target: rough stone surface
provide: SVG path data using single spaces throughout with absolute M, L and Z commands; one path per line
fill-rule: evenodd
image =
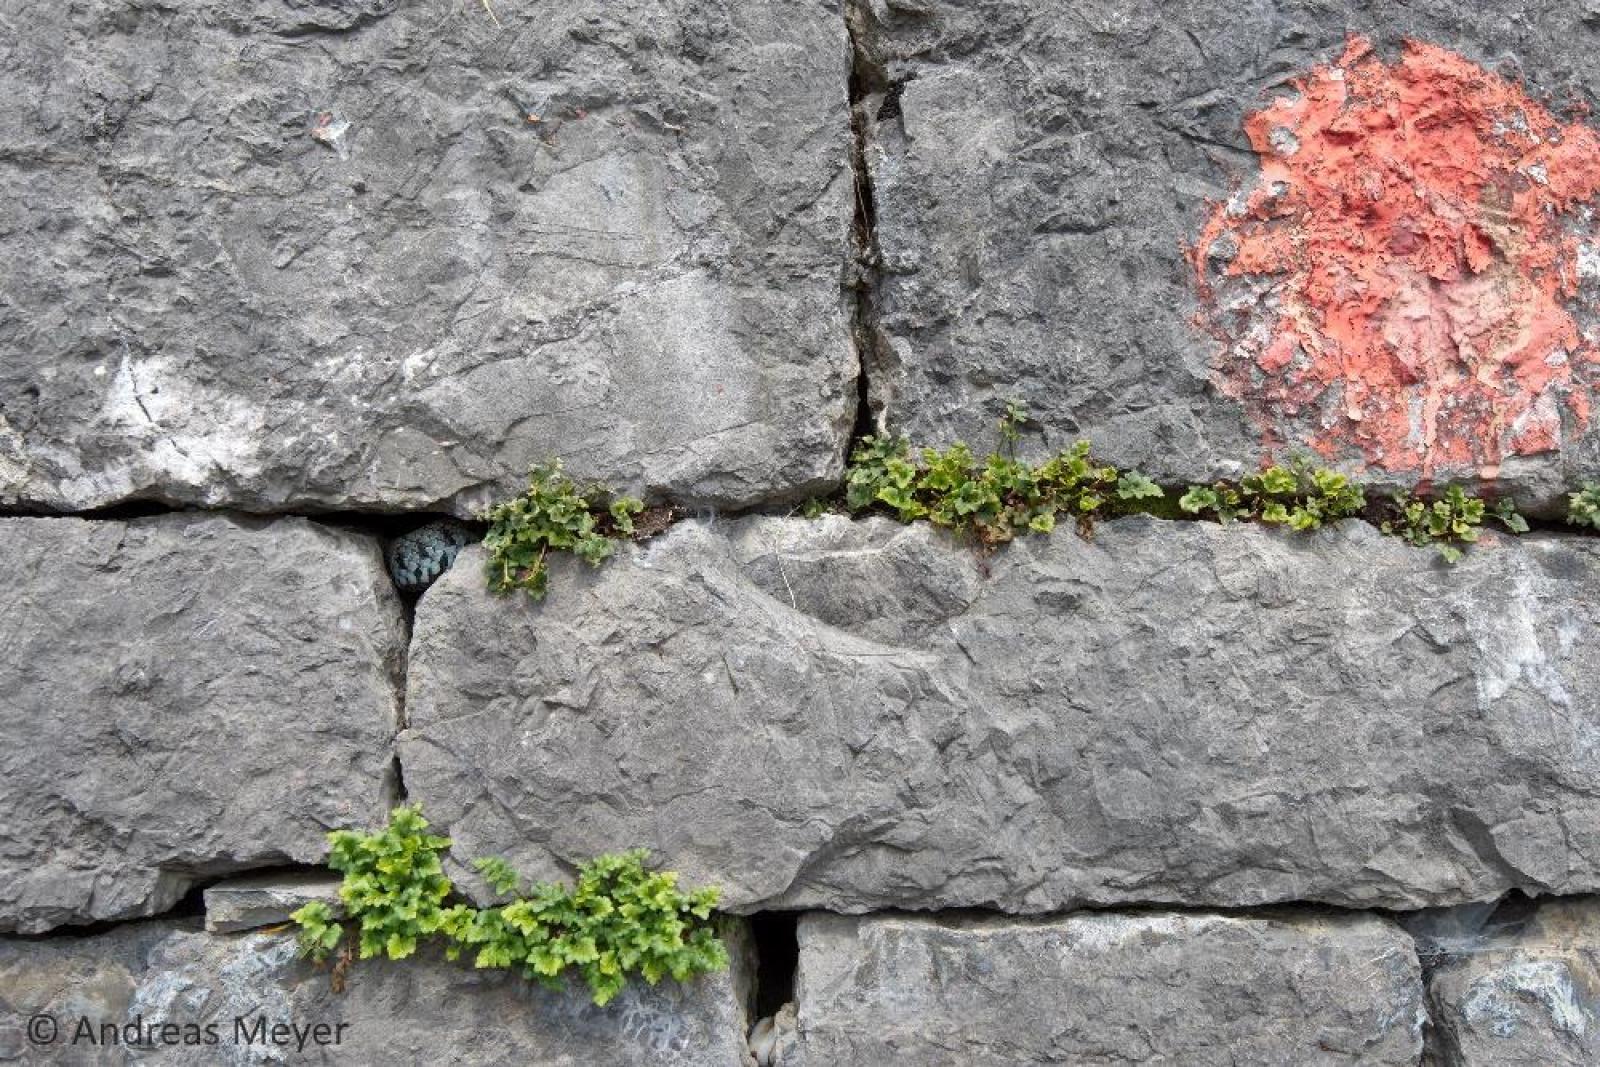
M 1417 1064 L 1422 1044 L 1422 984 L 1411 940 L 1391 923 L 1371 917 L 1244 918 L 1182 913 L 1100 914 L 1037 922 L 806 915 L 799 924 L 798 1051 L 784 1066 L 891 1063 L 933 1067 L 1008 1067 L 1013 1064 L 1155 1063 L 1192 1065 Z
M 296 519 L 267 523 L 178 515 L 126 522 L 43 519 L 0 519 L 0 882 L 0 930 L 39 932 L 60 924 L 154 914 L 172 906 L 195 880 L 253 867 L 321 861 L 327 829 L 380 822 L 392 796 L 391 743 L 397 723 L 405 622 L 375 541 Z
M 343 914 L 343 904 L 339 894 L 343 876 L 333 872 L 321 871 L 300 872 L 251 875 L 226 880 L 203 890 L 206 931 L 213 933 L 232 933 L 288 922 L 295 911 L 309 902 L 322 901 L 336 914 Z
M 863 108 L 883 275 L 875 297 L 880 333 L 868 374 L 873 400 L 890 426 L 929 443 L 994 441 L 994 420 L 1008 398 L 1023 398 L 1039 422 L 1027 444 L 1039 453 L 1088 436 L 1111 461 L 1140 466 L 1164 481 L 1205 480 L 1254 468 L 1262 438 L 1238 401 L 1222 395 L 1212 369 L 1220 345 L 1195 324 L 1197 288 L 1188 255 L 1213 207 L 1260 172 L 1243 120 L 1311 69 L 1339 58 L 1349 33 L 1366 34 L 1387 57 L 1409 36 L 1453 50 L 1488 69 L 1506 73 L 1559 105 L 1600 103 L 1600 71 L 1591 60 L 1600 26 L 1587 4 L 1375 1 L 1362 4 L 1213 0 L 1178 5 L 1110 0 L 1050 4 L 1029 0 L 855 0 L 853 17 L 874 92 Z M 1525 503 L 1553 508 L 1562 487 L 1600 472 L 1600 424 L 1580 436 L 1569 420 L 1563 449 L 1508 461 L 1500 474 Z M 1471 477 L 1477 470 L 1445 468 L 1438 477 Z M 1578 303 L 1593 305 L 1590 279 Z
M 0 38 L 8 42 L 0 89 L 27 104 L 0 117 L 0 346 L 0 500 L 65 510 L 139 497 L 263 510 L 318 507 L 454 508 L 458 513 L 521 484 L 530 464 L 561 453 L 578 476 L 725 505 L 806 493 L 837 478 L 854 412 L 856 365 L 841 284 L 852 222 L 846 28 L 836 0 L 580 0 L 555 6 L 454 0 L 199 0 L 181 5 L 113 0 L 60 4 L 22 1 L 0 8 Z
M 1429 1062 L 1439 1067 L 1579 1067 L 1600 1063 L 1600 897 L 1542 902 L 1520 926 L 1502 927 L 1471 946 L 1460 946 L 1437 962 L 1428 975 L 1428 995 L 1432 1025 Z
M 1454 568 L 1354 520 L 1313 535 L 1136 518 L 1099 525 L 1091 542 L 1068 533 L 1021 541 L 985 560 L 928 528 L 830 517 L 817 522 L 777 519 L 685 523 L 597 569 L 559 562 L 543 605 L 486 594 L 477 557 L 468 555 L 421 599 L 415 626 L 401 758 L 409 793 L 456 842 L 458 862 L 503 853 L 532 875 L 550 877 L 591 854 L 642 845 L 690 881 L 723 885 L 728 906 L 860 910 L 984 906 L 1025 913 L 1122 902 L 1234 906 L 1294 900 L 1405 908 L 1492 899 L 1511 888 L 1570 894 L 1600 888 L 1600 664 L 1589 652 L 1600 635 L 1600 542 L 1549 536 L 1485 543 Z
M 645 1063 L 673 1067 L 743 1067 L 745 1046 L 744 971 L 726 972 L 683 985 L 667 981 L 654 988 L 634 983 L 605 1008 L 596 1008 L 578 985 L 556 994 L 509 972 L 480 971 L 427 950 L 403 962 L 361 961 L 348 972 L 343 993 L 332 993 L 328 972 L 297 959 L 293 937 L 285 934 L 210 935 L 168 923 L 146 923 L 87 938 L 59 938 L 36 942 L 0 940 L 0 1060 L 21 1053 L 29 1064 L 137 1063 L 250 1065 L 268 1062 L 361 1064 L 450 1062 L 476 1067 L 514 1063 L 553 1067 L 633 1067 Z M 154 1051 L 69 1044 L 81 1016 L 95 1023 L 194 1026 L 203 1041 L 208 1024 L 216 1029 L 215 1045 L 166 1045 Z M 250 1036 L 261 1020 L 312 1027 L 320 1023 L 342 1039 L 335 1044 L 278 1047 L 239 1040 L 236 1017 Z M 37 1011 L 54 1016 L 62 1036 L 47 1052 L 30 1051 L 22 1026 Z

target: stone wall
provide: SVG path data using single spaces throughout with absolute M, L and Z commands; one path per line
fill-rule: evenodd
M 1008 399 L 1030 406 L 1020 453 L 1035 459 L 1080 437 L 1169 487 L 1241 473 L 1306 448 L 1378 492 L 1451 479 L 1506 495 L 1545 520 L 1600 469 L 1589 389 L 1600 359 L 1593 201 L 1600 190 L 1596 13 L 1586 3 L 1050 3 L 1045 0 L 194 0 L 0 1 L 1 81 L 13 103 L 0 122 L 0 1060 L 28 1063 L 905 1064 L 1595 1064 L 1600 1047 L 1600 540 L 1549 521 L 1522 538 L 1488 537 L 1452 568 L 1356 518 L 1311 533 L 1132 516 L 982 552 L 940 530 L 878 518 L 800 517 L 796 504 L 839 488 L 852 440 L 879 430 L 986 447 Z M 296 959 L 288 912 L 334 891 L 320 867 L 328 830 L 376 826 L 398 801 L 416 802 L 452 841 L 447 871 L 469 899 L 490 898 L 470 861 L 501 854 L 532 878 L 565 879 L 585 857 L 639 846 L 689 884 L 720 886 L 731 969 L 689 984 L 635 985 L 608 1006 L 437 954 L 335 970 Z M 596 568 L 557 558 L 547 601 L 490 596 L 475 546 L 436 581 L 393 574 L 396 537 L 516 492 L 529 465 L 559 454 L 572 472 L 673 508 L 669 528 Z M 1314 106 L 1341 84 L 1384 89 L 1326 118 Z M 1384 137 L 1391 166 L 1361 168 L 1342 155 Z M 1440 207 L 1451 181 L 1477 196 Z

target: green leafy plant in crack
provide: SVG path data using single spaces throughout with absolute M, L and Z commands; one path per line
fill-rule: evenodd
M 1455 563 L 1463 557 L 1463 547 L 1477 542 L 1485 519 L 1491 518 L 1499 522 L 1511 533 L 1520 534 L 1528 531 L 1528 524 L 1508 498 L 1491 503 L 1468 494 L 1459 486 L 1449 486 L 1438 500 L 1426 501 L 1409 494 L 1396 494 L 1393 500 L 1395 514 L 1381 523 L 1383 532 L 1397 536 L 1418 547 L 1434 547 L 1446 563 Z
M 845 507 L 851 512 L 886 509 L 902 522 L 924 520 L 969 536 L 985 547 L 1003 544 L 1026 532 L 1051 533 L 1062 516 L 1086 525 L 1095 518 L 1146 510 L 1146 502 L 1164 497 L 1162 489 L 1142 474 L 1095 463 L 1088 442 L 1080 442 L 1036 466 L 1016 458 L 1015 450 L 1026 415 L 1012 402 L 998 425 L 1004 450 L 980 459 L 961 441 L 945 449 L 913 449 L 907 436 L 866 436 L 853 451 L 845 485 Z
M 479 859 L 475 865 L 496 893 L 515 898 L 497 907 L 479 908 L 463 902 L 449 903 L 453 889 L 440 860 L 451 841 L 428 833 L 429 824 L 416 807 L 395 808 L 386 827 L 369 833 L 340 831 L 330 834 L 329 866 L 345 875 L 340 892 L 346 915 L 341 918 L 323 901 L 310 902 L 294 913 L 301 953 L 319 962 L 342 950 L 336 982 L 354 951 L 363 959 L 383 955 L 394 961 L 410 956 L 429 937 L 440 937 L 451 960 L 470 948 L 479 968 L 518 968 L 524 976 L 558 988 L 569 968 L 584 979 L 596 1004 L 609 1003 L 635 974 L 654 985 L 667 976 L 679 981 L 726 968 L 729 956 L 710 923 L 720 892 L 714 888 L 680 891 L 676 873 L 646 870 L 644 850 L 599 856 L 581 867 L 574 887 L 541 882 L 528 886 L 502 858 Z
M 720 893 L 713 887 L 681 892 L 674 872 L 651 872 L 643 866 L 648 853 L 638 850 L 596 858 L 582 867 L 573 888 L 545 883 L 524 887 L 520 878 L 502 859 L 479 860 L 478 868 L 498 894 L 516 898 L 503 906 L 481 910 L 459 905 L 447 915 L 445 929 L 456 943 L 448 950 L 453 957 L 465 946 L 475 949 L 477 967 L 518 967 L 526 978 L 557 986 L 564 971 L 573 967 L 588 985 L 595 1003 L 604 1005 L 622 990 L 629 974 L 637 974 L 652 986 L 668 976 L 679 981 L 727 967 L 727 951 L 708 923 Z
M 1509 500 L 1487 501 L 1450 486 L 1437 500 L 1401 494 L 1392 505 L 1369 505 L 1364 490 L 1339 471 L 1316 466 L 1304 455 L 1237 480 L 1190 486 L 1175 502 L 1146 475 L 1094 462 L 1088 442 L 1081 442 L 1036 466 L 1017 460 L 1015 453 L 1027 416 L 1019 404 L 1009 403 L 998 425 L 1003 449 L 980 460 L 961 442 L 944 449 L 914 448 L 905 436 L 875 435 L 863 438 L 852 452 L 844 487 L 843 511 L 887 511 L 903 522 L 926 521 L 955 530 L 987 548 L 1003 544 L 1026 532 L 1051 533 L 1062 518 L 1074 519 L 1082 531 L 1096 518 L 1142 513 L 1168 518 L 1203 518 L 1225 523 L 1244 521 L 1308 532 L 1344 518 L 1365 517 L 1380 522 L 1383 531 L 1419 546 L 1436 548 L 1447 562 L 1459 561 L 1464 547 L 1476 541 L 1485 519 L 1493 519 L 1511 533 L 1524 533 L 1530 527 Z M 1572 494 L 1569 522 L 1600 528 L 1600 485 Z M 826 501 L 808 501 L 801 512 L 814 518 L 829 509 Z
M 491 590 L 499 595 L 522 589 L 535 599 L 543 599 L 548 588 L 548 555 L 551 550 L 571 552 L 596 567 L 613 554 L 615 541 L 634 535 L 634 517 L 644 510 L 643 502 L 627 497 L 615 497 L 602 486 L 580 486 L 565 475 L 559 459 L 532 469 L 527 489 L 522 495 L 489 508 L 482 517 L 492 525 L 483 542 L 490 558 L 486 568 Z
M 1580 491 L 1569 494 L 1569 508 L 1567 522 L 1573 525 L 1600 529 L 1600 485 L 1587 484 Z
M 442 869 L 440 855 L 451 844 L 447 839 L 427 834 L 428 824 L 416 807 L 395 808 L 386 827 L 373 833 L 337 831 L 330 834 L 328 866 L 344 875 L 339 894 L 349 920 L 355 924 L 359 956 L 364 959 L 382 954 L 396 960 L 412 955 L 421 940 L 439 930 L 451 884 Z M 325 902 L 313 900 L 291 916 L 301 927 L 300 941 L 303 952 L 320 961 L 338 947 L 346 929 Z
M 1313 467 L 1305 457 L 1298 457 L 1288 466 L 1275 465 L 1234 483 L 1224 481 L 1208 486 L 1191 486 L 1178 502 L 1184 513 L 1213 518 L 1224 524 L 1242 519 L 1283 526 L 1299 531 L 1309 531 L 1336 520 L 1359 515 L 1367 504 L 1363 490 L 1338 471 Z

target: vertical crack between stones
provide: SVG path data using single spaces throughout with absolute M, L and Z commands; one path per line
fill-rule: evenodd
M 794 999 L 796 973 L 799 953 L 797 931 L 799 912 L 761 912 L 750 916 L 754 955 L 756 961 L 755 984 L 755 1018 L 759 1019 L 774 1015 L 786 1004 Z
M 873 64 L 864 41 L 869 15 L 859 0 L 846 0 L 844 13 L 851 54 L 851 67 L 848 82 L 854 200 L 853 245 L 848 280 L 854 294 L 851 330 L 858 363 L 856 415 L 849 452 L 862 437 L 877 433 L 879 412 L 873 410 L 869 374 L 881 342 L 877 302 L 881 263 L 877 232 L 876 200 L 868 157 L 870 103 L 882 90 L 882 75 Z
M 408 689 L 413 645 L 416 635 L 416 615 L 420 594 L 402 592 L 397 588 L 396 592 L 402 608 L 404 628 L 404 640 L 400 652 L 395 684 L 396 730 L 391 742 L 391 758 L 389 776 L 390 808 L 408 804 L 409 796 L 405 783 L 399 745 L 401 735 L 409 726 Z
M 794 1017 L 799 960 L 798 912 L 759 912 L 748 917 L 748 1001 L 747 1034 L 749 1050 L 756 1067 L 769 1067 L 788 1062 L 783 1046 L 793 1043 Z

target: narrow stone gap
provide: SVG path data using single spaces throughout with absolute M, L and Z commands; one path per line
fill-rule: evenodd
M 393 538 L 429 523 L 446 519 L 464 524 L 481 534 L 487 530 L 485 523 L 438 512 L 367 512 L 353 511 L 261 513 L 219 508 L 211 509 L 137 501 L 78 512 L 54 512 L 0 508 L 0 519 L 14 518 L 77 519 L 88 521 L 127 521 L 173 514 L 226 517 L 243 525 L 264 526 L 278 520 L 298 518 L 376 538 L 385 552 Z M 1514 543 L 1559 538 L 1591 539 L 1600 536 L 1600 532 L 1557 519 L 1522 513 L 1530 528 L 1528 533 L 1509 538 Z M 793 517 L 798 509 L 791 503 L 770 503 L 730 511 L 677 509 L 672 522 L 661 531 L 684 521 L 708 517 L 730 521 L 747 517 Z M 861 437 L 879 432 L 875 414 L 866 407 L 866 376 L 864 367 L 857 384 L 863 399 L 850 449 Z M 410 637 L 421 592 L 408 592 L 396 588 Z M 1173 507 L 1173 513 L 1142 514 L 1157 521 L 1179 523 L 1215 523 L 1212 519 L 1177 512 Z M 1375 528 L 1381 524 L 1376 509 L 1385 499 L 1375 494 L 1369 502 L 1368 513 L 1350 517 Z M 1189 486 L 1161 484 L 1169 500 L 1175 502 Z M 854 522 L 875 516 L 870 513 L 845 516 Z M 1484 528 L 1499 533 L 1498 525 L 1490 520 Z M 1241 521 L 1236 526 L 1260 525 Z M 1099 520 L 1103 522 L 1118 521 L 1120 517 Z
M 392 798 L 391 806 L 405 806 L 409 801 L 409 793 L 404 779 L 403 766 L 397 747 L 391 756 L 390 777 L 390 783 Z M 401 730 L 405 728 L 405 723 L 402 718 Z
M 851 150 L 855 210 L 849 282 L 854 294 L 851 332 L 858 363 L 856 417 L 847 454 L 853 452 L 856 442 L 879 431 L 878 412 L 873 411 L 869 374 L 880 340 L 877 305 L 877 293 L 881 275 L 881 256 L 878 243 L 876 198 L 868 156 L 868 110 L 884 93 L 883 77 L 872 63 L 860 36 L 860 22 L 866 17 L 854 0 L 847 0 L 845 16 L 851 51 L 851 69 L 848 81 L 848 95 L 852 141 Z
M 0 518 L 26 518 L 65 519 L 72 518 L 90 521 L 129 521 L 135 519 L 178 513 L 184 513 L 195 509 L 156 500 L 132 499 L 98 507 L 80 510 L 64 511 L 21 505 L 0 506 Z
M 170 515 L 190 515 L 200 517 L 223 517 L 242 523 L 264 524 L 283 519 L 299 518 L 325 525 L 384 538 L 393 537 L 428 522 L 448 519 L 476 527 L 484 527 L 483 523 L 446 512 L 425 510 L 407 511 L 368 511 L 357 509 L 327 509 L 256 511 L 230 506 L 208 506 L 148 499 L 130 499 L 99 507 L 65 511 L 25 506 L 0 506 L 0 518 L 78 519 L 88 521 L 126 521 Z
M 1434 924 L 1439 916 L 1477 914 L 1476 929 L 1515 929 L 1530 918 L 1540 905 L 1560 900 L 1587 898 L 1588 893 L 1530 894 L 1514 887 L 1495 899 L 1467 904 L 1404 910 L 1373 905 L 1340 904 L 1306 898 L 1237 905 L 1169 902 L 1146 900 L 1106 903 L 1083 903 L 1066 908 L 1032 912 L 1007 911 L 988 906 L 942 907 L 927 910 L 887 907 L 862 913 L 833 911 L 824 907 L 804 910 L 821 914 L 931 921 L 1045 923 L 1098 915 L 1134 917 L 1165 913 L 1268 919 L 1312 915 L 1340 918 L 1374 915 L 1393 921 L 1409 931 Z M 799 912 L 748 912 L 751 922 L 770 917 L 797 919 Z
M 203 893 L 217 885 L 238 879 L 262 877 L 287 879 L 310 874 L 323 875 L 328 873 L 327 868 L 320 865 L 287 861 L 278 861 L 244 866 L 224 872 L 197 877 L 185 890 L 182 896 L 168 908 L 151 914 L 60 925 L 41 933 L 0 932 L 0 940 L 30 942 L 83 939 L 103 935 L 127 926 L 162 922 L 191 923 L 197 927 L 203 925 L 206 911 Z
M 784 1005 L 793 1001 L 799 956 L 797 933 L 799 912 L 761 912 L 749 916 L 753 948 L 756 957 L 753 1022 L 775 1015 Z

